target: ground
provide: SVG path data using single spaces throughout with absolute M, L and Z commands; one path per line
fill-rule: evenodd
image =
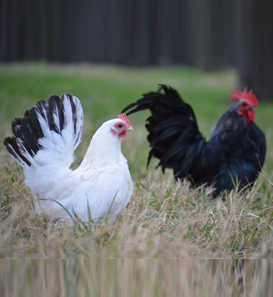
M 47 217 L 37 215 L 33 208 L 33 198 L 25 185 L 22 171 L 8 154 L 1 143 L 0 148 L 0 257 L 25 258 L 87 257 L 96 258 L 227 258 L 236 257 L 239 249 L 243 249 L 247 256 L 254 258 L 272 258 L 273 199 L 272 178 L 273 156 L 273 103 L 263 102 L 258 106 L 256 122 L 266 134 L 268 147 L 264 169 L 251 192 L 242 193 L 234 191 L 217 199 L 212 199 L 212 189 L 203 187 L 192 189 L 186 180 L 175 184 L 171 172 L 164 175 L 156 167 L 155 161 L 146 170 L 146 160 L 149 149 L 146 138 L 147 134 L 144 125 L 148 113 L 145 112 L 129 116 L 135 131 L 123 139 L 122 150 L 128 161 L 134 185 L 134 193 L 132 199 L 113 225 L 104 224 L 96 229 L 90 224 L 76 222 L 72 228 L 60 221 L 50 221 Z M 158 83 L 169 84 L 178 89 L 185 101 L 191 104 L 196 113 L 200 129 L 206 138 L 219 117 L 232 103 L 229 99 L 230 92 L 236 89 L 237 83 L 236 73 L 232 70 L 213 73 L 205 73 L 183 67 L 145 68 L 126 68 L 114 66 L 80 65 L 54 65 L 38 63 L 0 64 L 0 139 L 11 134 L 10 122 L 14 117 L 23 115 L 24 111 L 34 105 L 37 100 L 46 99 L 49 95 L 67 92 L 77 96 L 82 102 L 85 117 L 83 131 L 83 140 L 76 153 L 77 158 L 74 167 L 78 166 L 96 129 L 105 121 L 116 117 L 125 106 L 139 98 L 147 91 L 156 90 Z

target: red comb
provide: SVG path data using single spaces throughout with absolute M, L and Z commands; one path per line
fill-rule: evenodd
M 125 113 L 120 113 L 118 116 L 118 118 L 125 122 L 128 126 L 131 126 L 130 120 L 128 118 Z
M 246 86 L 243 92 L 242 92 L 237 89 L 237 92 L 231 92 L 230 97 L 231 100 L 237 101 L 241 99 L 245 99 L 246 100 L 251 104 L 255 106 L 259 105 L 256 97 L 252 90 L 249 91 L 249 93 Z

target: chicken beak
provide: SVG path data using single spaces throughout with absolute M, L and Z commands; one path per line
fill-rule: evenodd
M 128 131 L 133 131 L 133 127 L 131 126 L 130 126 L 125 130 Z

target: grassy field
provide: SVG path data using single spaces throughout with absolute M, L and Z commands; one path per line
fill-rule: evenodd
M 266 134 L 268 145 L 267 156 L 263 172 L 252 191 L 245 193 L 234 191 L 213 201 L 210 188 L 191 189 L 187 180 L 175 184 L 170 171 L 165 175 L 155 169 L 156 161 L 146 171 L 146 160 L 149 148 L 146 140 L 145 119 L 148 113 L 134 114 L 130 118 L 135 131 L 123 140 L 123 152 L 128 161 L 135 186 L 132 199 L 113 225 L 109 226 L 105 224 L 95 228 L 90 224 L 83 226 L 80 222 L 71 227 L 64 223 L 53 221 L 44 216 L 38 216 L 33 209 L 33 198 L 24 183 L 23 172 L 9 156 L 1 143 L 0 148 L 0 257 L 5 258 L 79 258 L 83 257 L 100 258 L 226 258 L 237 257 L 238 249 L 244 249 L 248 258 L 271 258 L 273 254 L 272 246 L 273 234 L 273 191 L 272 187 L 273 145 L 273 103 L 261 103 L 258 108 L 256 122 Z M 10 121 L 17 116 L 22 116 L 24 111 L 35 104 L 37 100 L 44 99 L 53 94 L 72 93 L 81 99 L 85 115 L 82 142 L 76 153 L 77 157 L 75 167 L 79 164 L 96 129 L 105 121 L 115 117 L 128 104 L 139 98 L 142 93 L 157 89 L 157 83 L 167 83 L 177 88 L 187 102 L 191 104 L 195 110 L 201 131 L 207 136 L 220 115 L 233 103 L 229 99 L 230 92 L 236 88 L 236 75 L 232 70 L 208 74 L 182 67 L 133 69 L 111 66 L 79 65 L 58 66 L 39 63 L 18 64 L 0 65 L 0 139 L 11 134 Z

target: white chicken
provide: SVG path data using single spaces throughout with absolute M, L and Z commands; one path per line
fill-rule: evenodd
M 120 114 L 117 119 L 110 120 L 104 123 L 93 136 L 85 156 L 80 166 L 74 172 L 70 167 L 74 159 L 74 152 L 81 140 L 81 136 L 83 120 L 83 111 L 79 99 L 69 94 L 64 94 L 60 97 L 52 96 L 45 101 L 38 101 L 36 105 L 25 112 L 24 118 L 15 118 L 12 124 L 12 130 L 15 137 L 8 137 L 4 139 L 4 144 L 11 155 L 24 169 L 25 182 L 34 195 L 36 208 L 39 213 L 43 212 L 50 216 L 61 218 L 68 217 L 72 213 L 76 213 L 79 218 L 84 221 L 88 220 L 91 211 L 92 220 L 96 223 L 107 215 L 112 222 L 123 207 L 127 205 L 132 195 L 133 186 L 127 162 L 121 151 L 121 139 L 126 136 L 127 131 L 134 130 L 125 114 Z

